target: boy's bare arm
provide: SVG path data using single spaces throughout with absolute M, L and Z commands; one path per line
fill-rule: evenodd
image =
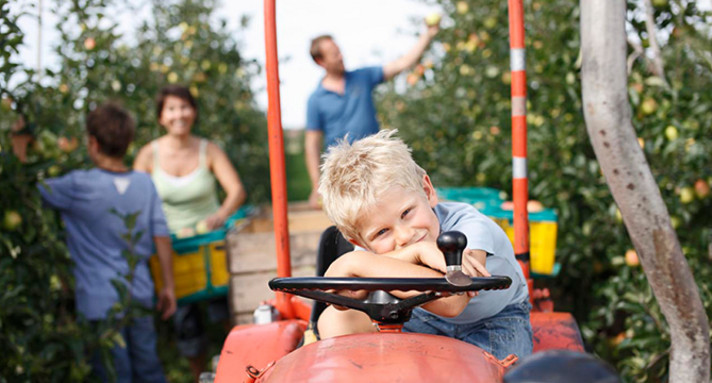
M 409 247 L 397 250 L 387 254 L 376 254 L 366 251 L 353 251 L 338 258 L 334 261 L 325 274 L 328 277 L 405 277 L 416 278 L 420 277 L 425 278 L 443 276 L 445 269 L 445 264 L 443 259 L 442 267 L 432 267 L 434 268 L 423 267 L 418 260 L 418 254 Z
M 175 312 L 177 307 L 175 293 L 175 288 L 173 276 L 173 268 L 171 252 L 172 252 L 170 237 L 154 237 L 154 241 L 160 265 L 163 284 L 163 287 L 159 293 L 157 308 L 162 314 L 162 319 L 166 320 Z
M 443 272 L 427 267 L 391 256 L 379 255 L 365 251 L 353 251 L 342 256 L 333 262 L 325 274 L 326 277 L 353 277 L 386 278 L 393 277 L 416 278 L 441 278 L 445 269 L 444 259 L 442 265 Z M 458 315 L 466 306 L 470 299 L 469 295 L 454 295 L 449 297 L 438 299 L 423 306 L 427 310 L 436 314 L 450 317 Z M 420 294 L 420 292 L 412 291 L 402 292 L 393 290 L 392 294 L 400 298 L 406 298 Z M 407 250 L 410 246 L 403 249 L 396 250 L 396 252 L 403 251 L 399 255 L 405 259 L 410 259 L 417 256 L 410 252 L 415 249 Z M 364 293 L 357 294 L 353 292 L 343 292 L 344 295 L 356 298 L 366 298 Z
M 434 243 L 430 242 L 421 242 L 388 253 L 382 254 L 387 256 L 411 263 L 423 265 L 444 272 L 445 268 L 444 256 Z M 488 277 L 492 275 L 485 268 L 487 254 L 484 250 L 474 249 L 466 249 L 463 253 L 462 262 L 463 270 L 467 275 L 475 277 Z

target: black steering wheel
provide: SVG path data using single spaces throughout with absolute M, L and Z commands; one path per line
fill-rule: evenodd
M 470 283 L 452 284 L 451 273 L 461 273 L 460 268 L 463 251 L 466 245 L 466 237 L 460 232 L 453 231 L 442 233 L 438 239 L 438 246 L 445 255 L 449 275 L 442 278 L 349 278 L 303 277 L 275 278 L 268 283 L 271 290 L 289 293 L 331 304 L 339 305 L 364 312 L 374 321 L 386 324 L 401 324 L 409 320 L 413 308 L 439 298 L 453 294 L 473 291 L 507 289 L 511 284 L 511 279 L 506 276 L 476 277 L 466 277 Z M 341 290 L 365 290 L 371 292 L 364 301 L 328 292 Z M 390 291 L 419 291 L 424 293 L 412 297 L 401 299 L 389 294 Z M 462 283 L 462 275 L 458 275 L 457 281 Z

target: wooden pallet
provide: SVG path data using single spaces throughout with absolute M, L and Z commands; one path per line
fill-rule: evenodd
M 262 301 L 271 299 L 275 296 L 268 287 L 268 281 L 276 276 L 276 263 L 275 242 L 273 228 L 272 211 L 270 207 L 262 207 L 259 212 L 244 223 L 227 234 L 228 257 L 228 266 L 230 274 L 229 299 L 231 315 L 233 324 L 251 323 L 253 312 Z M 315 276 L 315 265 L 318 243 L 321 233 L 332 224 L 322 211 L 309 209 L 305 203 L 294 203 L 289 205 L 288 213 L 292 272 L 292 276 Z

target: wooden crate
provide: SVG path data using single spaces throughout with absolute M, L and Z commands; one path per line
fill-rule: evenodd
M 268 281 L 276 276 L 276 256 L 272 212 L 269 207 L 264 207 L 253 217 L 227 235 L 228 257 L 228 266 L 230 274 L 229 300 L 233 323 L 240 324 L 251 322 L 253 312 L 262 301 L 272 299 L 275 294 L 268 288 Z M 292 276 L 315 276 L 315 265 L 318 243 L 321 233 L 332 224 L 321 210 L 310 210 L 305 203 L 294 203 L 289 205 L 288 214 L 292 271 Z

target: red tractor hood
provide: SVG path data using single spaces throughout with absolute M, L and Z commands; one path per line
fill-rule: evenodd
M 515 360 L 499 361 L 478 347 L 451 338 L 429 335 L 405 333 L 374 333 L 343 336 L 320 341 L 295 350 L 261 371 L 256 382 L 357 382 L 361 383 L 384 382 L 500 382 L 506 369 Z

